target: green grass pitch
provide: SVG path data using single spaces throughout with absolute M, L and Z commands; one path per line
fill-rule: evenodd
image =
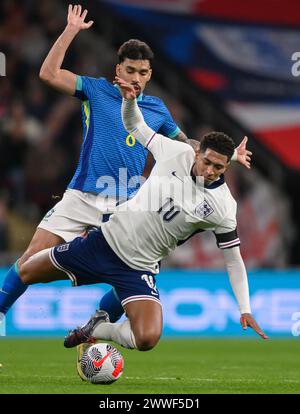
M 77 375 L 75 366 L 76 354 L 75 349 L 65 349 L 62 344 L 62 339 L 20 339 L 0 338 L 0 393 L 5 394 L 62 394 L 153 394 L 168 394 L 251 393 L 284 393 L 300 393 L 300 370 L 299 339 L 295 338 L 287 340 L 283 339 L 264 340 L 258 339 L 184 339 L 180 340 L 166 339 L 161 341 L 156 348 L 148 352 L 129 351 L 118 346 L 125 360 L 125 368 L 122 377 L 116 382 L 110 385 L 96 385 L 81 381 Z

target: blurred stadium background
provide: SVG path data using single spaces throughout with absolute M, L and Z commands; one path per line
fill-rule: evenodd
M 277 1 L 274 8 L 270 0 L 246 2 L 235 0 L 223 2 L 215 0 L 144 0 L 100 1 L 81 1 L 89 11 L 89 18 L 95 21 L 91 30 L 80 33 L 69 49 L 63 66 L 79 74 L 113 79 L 117 48 L 127 39 L 137 37 L 149 43 L 155 53 L 154 75 L 145 93 L 162 97 L 183 131 L 193 139 L 210 130 L 222 130 L 231 135 L 238 144 L 245 134 L 249 139 L 249 147 L 253 152 L 253 166 L 250 172 L 235 164 L 228 173 L 227 181 L 238 203 L 238 219 L 242 253 L 248 269 L 253 311 L 257 320 L 270 336 L 298 336 L 297 314 L 300 310 L 300 256 L 299 252 L 300 218 L 299 178 L 300 174 L 300 78 L 292 75 L 292 54 L 300 50 L 299 1 Z M 71 178 L 77 161 L 81 139 L 81 102 L 49 89 L 40 81 L 38 75 L 41 64 L 50 48 L 65 26 L 67 2 L 60 0 L 2 0 L 0 6 L 0 51 L 6 55 L 6 76 L 0 77 L 0 281 L 9 265 L 25 250 L 40 219 L 57 201 Z M 212 236 L 202 234 L 180 247 L 164 264 L 164 269 L 158 281 L 165 309 L 164 335 L 241 335 L 238 312 L 224 268 L 223 260 Z M 7 315 L 7 335 L 63 335 L 67 329 L 86 320 L 94 310 L 106 287 L 102 285 L 73 289 L 64 282 L 31 287 Z

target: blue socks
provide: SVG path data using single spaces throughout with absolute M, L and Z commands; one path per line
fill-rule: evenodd
M 124 310 L 121 304 L 116 292 L 114 288 L 113 288 L 103 296 L 101 300 L 99 305 L 99 309 L 106 311 L 109 315 L 110 321 L 111 322 L 113 323 L 120 319 L 124 312 Z M 1 312 L 1 307 L 0 310 Z
M 28 286 L 23 283 L 20 278 L 18 268 L 18 263 L 16 262 L 9 270 L 5 277 L 3 285 L 0 291 L 0 313 L 6 314 L 7 312 L 14 303 L 26 290 Z

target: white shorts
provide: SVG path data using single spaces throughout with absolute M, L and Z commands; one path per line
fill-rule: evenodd
M 90 193 L 86 193 L 73 189 L 67 189 L 61 201 L 56 204 L 45 216 L 37 227 L 46 230 L 61 237 L 66 243 L 81 235 L 90 227 L 99 227 L 103 221 L 103 215 L 110 214 L 115 210 L 117 201 L 116 198 L 112 197 L 97 195 Z

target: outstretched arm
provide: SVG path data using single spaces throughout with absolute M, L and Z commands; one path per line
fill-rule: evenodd
M 128 83 L 119 77 L 115 77 L 114 83 L 118 84 L 120 88 L 123 97 L 122 106 L 122 120 L 125 128 L 129 133 L 134 135 L 137 140 L 144 146 L 147 146 L 147 144 L 151 138 L 155 133 L 146 123 L 140 110 L 137 104 L 135 91 L 132 85 Z
M 115 77 L 114 83 L 119 85 L 123 97 L 122 106 L 122 119 L 125 129 L 131 134 L 144 146 L 151 152 L 156 161 L 164 159 L 164 160 L 169 159 L 180 153 L 181 155 L 183 151 L 193 151 L 188 146 L 180 142 L 175 141 L 157 133 L 147 125 L 143 117 L 143 115 L 137 103 L 135 96 L 135 91 L 132 85 L 128 83 L 119 77 Z
M 259 335 L 264 339 L 268 338 L 258 325 L 251 313 L 249 293 L 247 275 L 244 263 L 240 253 L 240 250 L 238 246 L 228 249 L 224 249 L 223 252 L 226 265 L 229 276 L 230 282 L 234 293 L 238 303 L 241 315 L 240 322 L 244 331 L 249 326 Z
M 252 151 L 247 150 L 246 146 L 248 139 L 246 136 L 235 150 L 232 160 L 237 162 L 249 169 L 251 168 L 251 159 Z M 116 77 L 114 82 L 120 86 L 122 95 L 126 100 L 133 100 L 135 97 L 135 92 L 132 86 L 118 77 Z M 195 152 L 199 147 L 200 143 L 197 141 L 192 139 L 188 139 L 186 135 L 181 131 L 175 138 L 175 140 L 186 143 L 191 145 Z M 135 118 L 135 124 L 133 121 L 132 130 L 136 124 L 137 120 Z M 140 116 L 143 118 L 141 113 Z M 128 130 L 126 126 L 124 127 Z
M 79 31 L 90 28 L 93 24 L 93 20 L 86 23 L 84 21 L 88 12 L 85 9 L 81 15 L 82 9 L 80 5 L 73 6 L 69 4 L 67 21 L 67 25 L 64 31 L 54 44 L 43 63 L 39 75 L 41 80 L 42 80 L 51 86 L 65 93 L 72 95 L 75 93 L 76 87 L 76 75 L 70 71 L 62 69 L 61 68 L 67 49 Z

